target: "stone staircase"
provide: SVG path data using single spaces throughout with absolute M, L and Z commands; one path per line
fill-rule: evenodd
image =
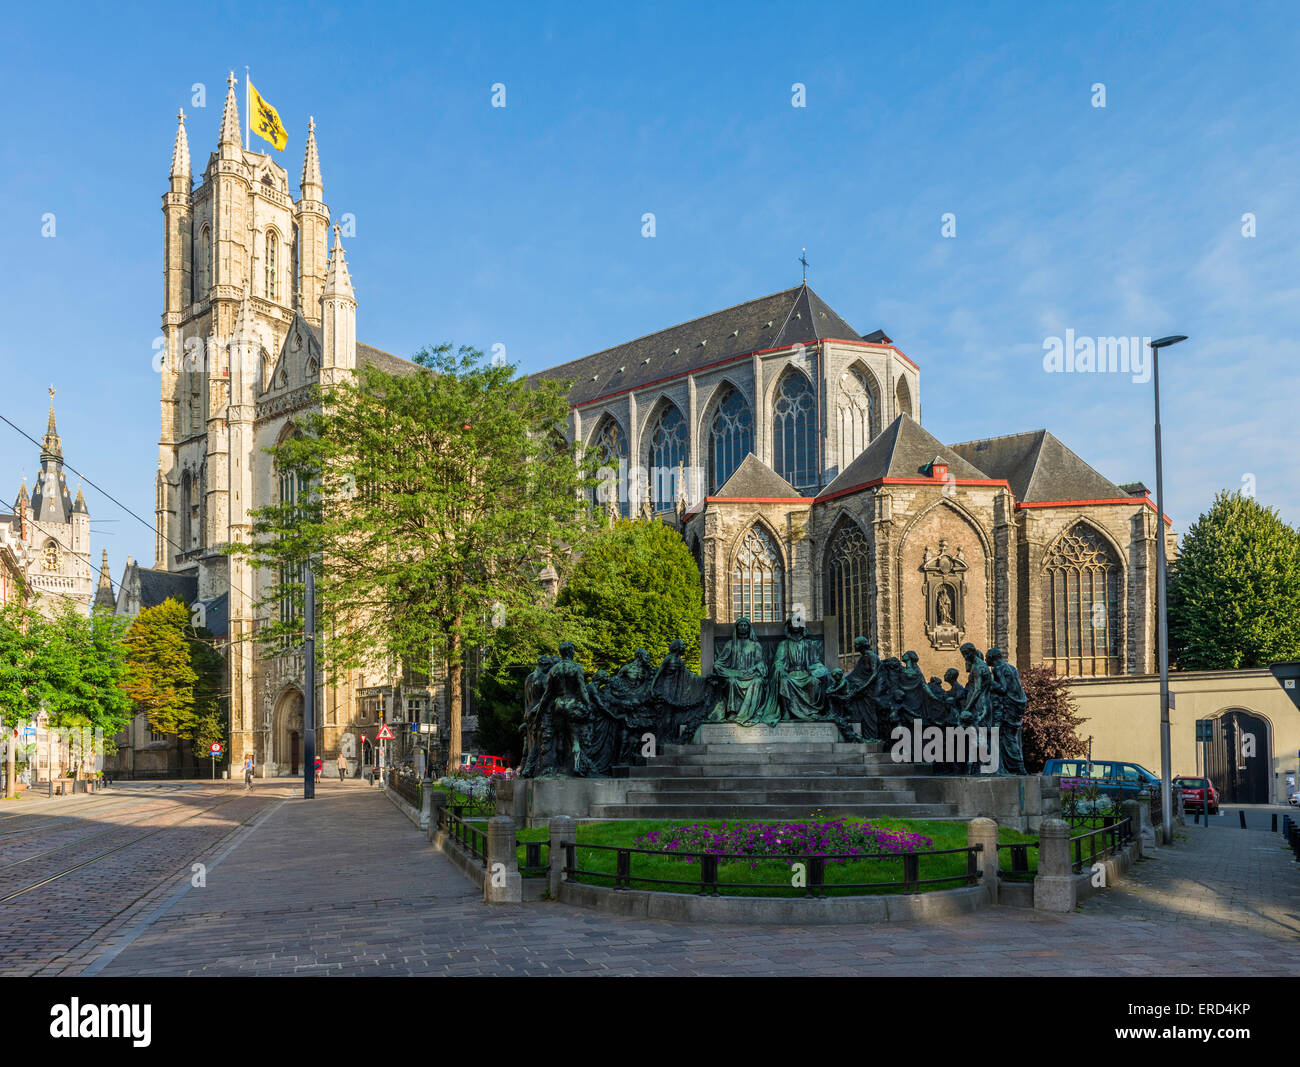
M 737 743 L 720 728 L 705 726 L 694 744 L 664 746 L 660 755 L 643 765 L 615 769 L 615 774 L 631 780 L 623 802 L 592 805 L 589 815 L 595 818 L 641 819 L 807 819 L 815 813 L 820 817 L 849 816 L 954 819 L 957 809 L 950 803 L 918 801 L 917 794 L 931 778 L 930 767 L 893 762 L 884 744 L 851 744 L 833 740 L 771 740 Z M 803 736 L 826 737 L 827 732 L 804 729 Z

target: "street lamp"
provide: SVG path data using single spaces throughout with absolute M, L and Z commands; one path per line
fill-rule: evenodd
M 1152 341 L 1155 424 L 1155 444 L 1158 552 L 1157 559 L 1157 618 L 1160 679 L 1161 733 L 1162 829 L 1165 845 L 1171 844 L 1173 835 L 1173 818 L 1171 778 L 1170 710 L 1168 672 L 1168 643 L 1166 586 L 1167 580 L 1167 555 L 1164 522 L 1161 431 L 1159 397 L 1159 350 L 1188 339 L 1185 335 L 1172 335 Z

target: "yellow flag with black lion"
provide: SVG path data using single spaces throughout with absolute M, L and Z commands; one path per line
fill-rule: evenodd
M 270 143 L 278 150 L 283 150 L 287 143 L 287 133 L 275 108 L 267 102 L 249 80 L 248 85 L 250 93 L 250 125 L 251 131 Z

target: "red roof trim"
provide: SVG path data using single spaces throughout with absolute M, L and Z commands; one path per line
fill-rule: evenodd
M 742 361 L 759 355 L 796 350 L 801 343 L 806 348 L 818 347 L 823 344 L 830 343 L 892 350 L 911 367 L 919 372 L 919 367 L 895 346 L 868 342 L 825 338 L 815 342 L 800 343 L 750 351 L 638 385 L 623 388 L 571 406 L 571 411 L 606 402 L 628 393 L 649 388 L 684 377 Z
M 1142 497 L 1133 496 L 1118 498 L 1029 502 L 1018 502 L 1015 506 L 1017 510 L 1036 508 L 1048 508 L 1071 507 L 1094 505 L 1130 505 L 1137 503 L 1150 507 L 1153 511 L 1157 510 L 1155 503 L 1151 501 L 1149 495 Z M 1166 525 L 1172 526 L 1172 519 L 1166 515 L 1162 518 Z
M 884 477 L 865 482 L 830 494 L 824 494 L 817 497 L 817 502 L 832 500 L 863 490 L 883 485 L 935 485 L 954 484 L 960 486 L 1006 488 L 1009 492 L 1010 486 L 1006 480 L 990 479 L 956 479 L 952 480 L 920 477 Z
M 762 504 L 774 504 L 797 503 L 810 505 L 816 502 L 816 498 L 806 497 L 785 498 L 769 497 L 729 497 L 707 496 L 703 503 L 739 503 Z

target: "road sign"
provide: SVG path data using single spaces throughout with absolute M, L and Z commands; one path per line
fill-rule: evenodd
M 1196 720 L 1196 742 L 1202 742 L 1213 741 L 1214 737 L 1213 730 L 1214 724 L 1213 720 Z
M 210 755 L 215 756 L 221 755 L 223 750 L 221 743 L 217 742 L 213 742 L 210 746 Z
M 37 735 L 37 729 L 32 726 L 28 726 L 23 729 L 23 736 L 26 741 L 34 741 Z
M 393 740 L 394 736 L 388 724 L 383 724 L 380 729 L 377 735 L 377 740 Z

